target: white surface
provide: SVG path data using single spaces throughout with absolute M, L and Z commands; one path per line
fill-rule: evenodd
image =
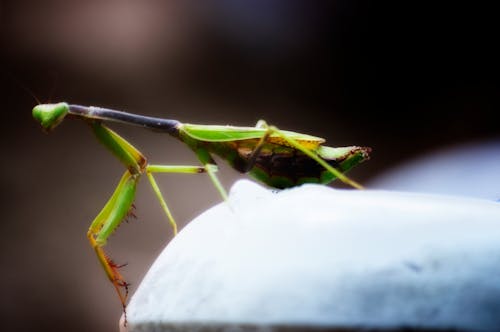
M 286 325 L 392 327 L 396 326 L 465 328 L 475 330 L 500 330 L 500 203 L 477 199 L 377 191 L 336 190 L 325 186 L 309 185 L 274 193 L 249 181 L 238 181 L 231 191 L 229 203 L 219 204 L 193 220 L 163 251 L 132 298 L 128 310 L 130 331 L 162 331 L 158 326 L 169 325 L 170 331 L 193 325 L 215 324 Z
M 500 138 L 496 140 L 470 143 L 439 150 L 408 162 L 394 169 L 390 169 L 367 185 L 373 188 L 419 192 L 436 193 L 467 196 L 496 200 L 500 200 Z

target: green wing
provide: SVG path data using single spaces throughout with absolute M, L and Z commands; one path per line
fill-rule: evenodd
M 266 133 L 266 128 L 250 127 L 225 126 L 215 125 L 206 125 L 182 124 L 179 129 L 191 137 L 197 140 L 212 142 L 220 142 L 253 139 L 259 139 Z M 326 141 L 322 138 L 304 134 L 288 131 L 281 131 L 287 136 L 300 142 L 302 141 L 317 142 L 318 145 Z M 270 137 L 277 137 L 279 136 L 274 134 Z

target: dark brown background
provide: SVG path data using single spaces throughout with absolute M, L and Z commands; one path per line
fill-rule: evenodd
M 363 183 L 382 171 L 425 151 L 461 142 L 498 135 L 499 84 L 498 21 L 495 9 L 479 5 L 411 4 L 345 1 L 233 1 L 229 0 L 207 1 L 51 1 L 5 0 L 0 2 L 1 51 L 0 56 L 1 87 L 1 174 L 0 323 L 5 330 L 28 331 L 42 330 L 107 331 L 116 329 L 120 305 L 84 237 L 88 225 L 109 196 L 123 171 L 121 165 L 100 146 L 83 123 L 69 120 L 47 136 L 31 118 L 31 110 L 36 102 L 27 89 L 43 102 L 58 101 L 103 106 L 195 123 L 253 125 L 260 117 L 280 127 L 325 137 L 331 145 L 368 145 L 374 147 L 373 159 L 351 174 Z M 150 189 L 142 182 L 136 204 L 139 219 L 123 226 L 110 242 L 109 249 L 116 261 L 130 263 L 124 272 L 135 287 L 155 257 L 172 236 Z M 205 176 L 161 176 L 161 185 L 181 226 L 221 199 Z M 133 128 L 115 127 L 158 163 L 197 163 L 190 151 L 170 138 Z M 223 164 L 220 175 L 227 188 L 240 176 Z

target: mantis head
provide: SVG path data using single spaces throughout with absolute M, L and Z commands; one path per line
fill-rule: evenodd
M 69 110 L 69 104 L 62 102 L 55 104 L 40 104 L 34 107 L 32 111 L 33 117 L 43 126 L 44 130 L 49 131 L 56 127 L 65 117 Z

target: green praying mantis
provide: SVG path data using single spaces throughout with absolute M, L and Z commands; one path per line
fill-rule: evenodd
M 238 172 L 245 173 L 273 188 L 284 189 L 307 183 L 327 184 L 336 179 L 361 190 L 361 185 L 343 174 L 348 170 L 369 158 L 370 148 L 355 146 L 334 148 L 321 145 L 326 141 L 318 137 L 284 130 L 268 125 L 262 120 L 254 127 L 245 127 L 187 124 L 175 120 L 143 116 L 104 108 L 73 105 L 62 102 L 53 104 L 39 104 L 32 109 L 33 116 L 46 132 L 52 130 L 66 118 L 77 118 L 85 121 L 91 128 L 98 140 L 125 166 L 126 170 L 108 201 L 92 222 L 87 233 L 88 239 L 107 275 L 118 295 L 125 313 L 128 294 L 128 284 L 120 273 L 118 267 L 103 250 L 108 238 L 129 214 L 135 197 L 137 184 L 141 176 L 145 174 L 173 230 L 174 236 L 177 232 L 177 225 L 153 175 L 157 173 L 206 173 L 223 199 L 227 200 L 227 194 L 216 175 L 217 167 L 212 155 L 216 155 L 224 160 Z M 172 136 L 186 144 L 196 155 L 202 166 L 180 165 L 176 166 L 148 164 L 146 157 L 134 146 L 104 124 L 106 122 L 115 122 L 135 125 Z

